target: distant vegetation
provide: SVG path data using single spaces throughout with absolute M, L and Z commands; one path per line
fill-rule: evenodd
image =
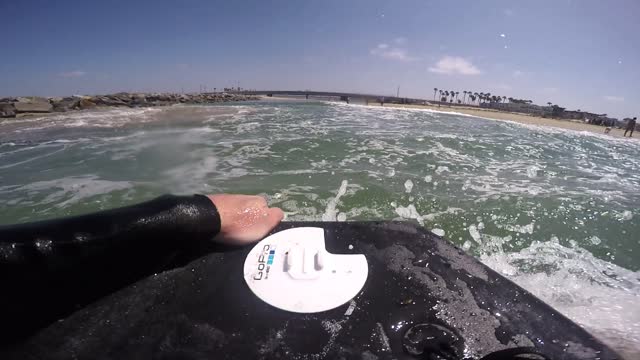
M 485 108 L 490 108 L 499 110 L 533 114 L 537 116 L 565 119 L 583 120 L 593 124 L 611 126 L 615 125 L 619 126 L 622 122 L 614 118 L 607 117 L 607 114 L 598 114 L 580 110 L 569 111 L 565 108 L 551 102 L 547 102 L 545 106 L 533 104 L 532 100 L 496 95 L 490 93 L 469 91 L 456 91 L 434 88 L 433 100 L 442 103 L 477 106 Z
M 493 95 L 490 93 L 467 91 L 462 91 L 462 99 L 459 98 L 460 92 L 458 91 L 451 91 L 434 88 L 434 101 L 437 101 L 451 103 L 475 105 L 479 105 L 483 103 L 505 103 L 508 101 L 509 103 L 532 104 L 533 100 L 518 99 L 510 97 L 497 95 Z M 438 101 L 435 97 L 439 95 Z M 551 102 L 547 104 L 551 106 Z

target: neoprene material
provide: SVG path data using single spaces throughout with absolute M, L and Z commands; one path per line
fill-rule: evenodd
M 88 303 L 153 273 L 181 264 L 207 252 L 201 250 L 220 231 L 220 219 L 216 208 L 210 199 L 204 195 L 184 196 L 165 195 L 150 201 L 126 207 L 73 217 L 0 227 L 0 345 L 12 343 L 42 327 L 69 314 Z
M 275 359 L 480 359 L 486 356 L 492 359 L 507 359 L 524 350 L 501 350 L 526 347 L 527 352 L 539 352 L 553 360 L 619 359 L 618 355 L 583 329 L 532 295 L 441 238 L 414 224 L 390 222 L 294 222 L 280 224 L 274 232 L 295 227 L 320 227 L 324 229 L 326 250 L 335 254 L 365 254 L 369 268 L 369 275 L 363 288 L 353 300 L 335 309 L 313 314 L 299 314 L 274 308 L 254 295 L 243 280 L 243 263 L 251 247 L 210 254 L 181 267 L 151 276 L 83 308 L 61 321 L 53 324 L 12 349 L 0 350 L 0 358 L 7 359 Z

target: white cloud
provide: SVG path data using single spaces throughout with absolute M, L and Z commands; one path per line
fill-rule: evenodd
M 449 56 L 445 56 L 437 62 L 434 67 L 429 67 L 428 71 L 441 74 L 451 74 L 472 75 L 476 75 L 481 74 L 481 71 L 474 65 L 469 61 L 461 57 Z
M 383 58 L 394 60 L 407 62 L 417 60 L 417 58 L 410 56 L 408 52 L 405 48 L 397 47 L 391 47 L 385 43 L 379 44 L 373 49 L 369 52 L 373 55 L 379 56 Z M 394 42 L 398 43 L 397 38 Z
M 74 71 L 64 72 L 59 74 L 59 76 L 67 78 L 83 77 L 82 76 L 86 75 L 86 72 L 81 70 L 76 70 Z
M 399 45 L 403 45 L 407 43 L 407 39 L 403 37 L 398 37 L 394 39 L 394 43 L 398 44 Z
M 624 101 L 624 97 L 619 96 L 608 95 L 603 97 L 605 98 L 604 99 L 611 102 L 622 102 Z

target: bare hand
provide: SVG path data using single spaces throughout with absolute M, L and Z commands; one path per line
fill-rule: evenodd
M 283 211 L 278 208 L 269 208 L 267 202 L 263 197 L 257 196 L 225 194 L 207 195 L 212 200 L 219 212 L 221 223 L 221 229 L 215 240 L 221 243 L 233 245 L 245 245 L 260 240 L 274 228 L 283 219 L 284 215 Z

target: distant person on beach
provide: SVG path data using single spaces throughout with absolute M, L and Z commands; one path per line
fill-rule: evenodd
M 632 137 L 632 135 L 636 125 L 636 117 L 634 117 L 634 118 L 628 121 L 623 137 L 626 136 L 627 132 L 631 131 L 630 132 L 629 137 Z

